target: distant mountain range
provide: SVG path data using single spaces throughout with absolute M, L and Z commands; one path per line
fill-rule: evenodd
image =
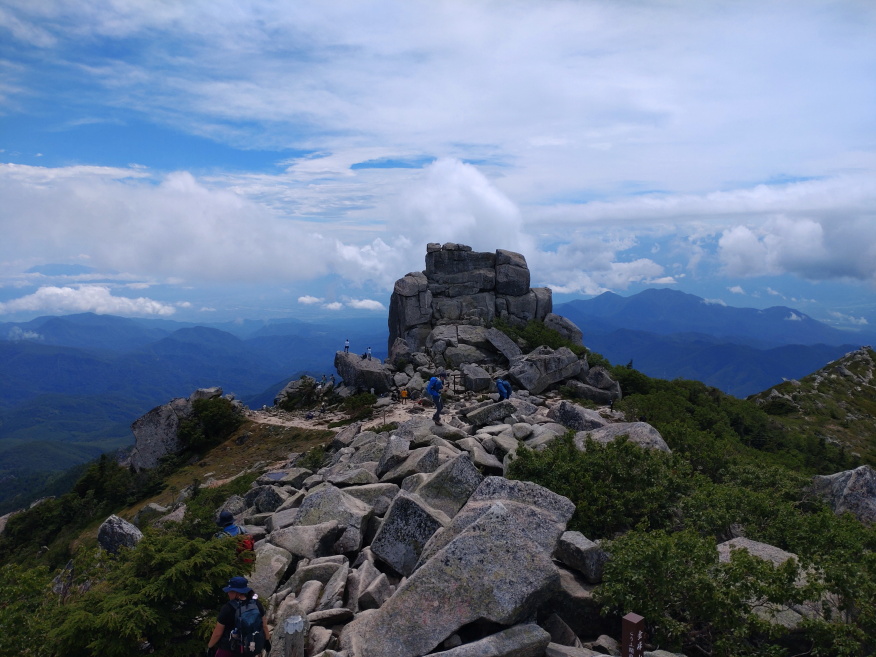
M 816 320 L 798 310 L 786 307 L 773 307 L 765 309 L 737 308 L 709 302 L 699 297 L 671 289 L 650 289 L 626 298 L 609 292 L 588 300 L 578 300 L 556 305 L 553 311 L 572 320 L 582 329 L 586 346 L 619 365 L 632 361 L 634 367 L 649 376 L 668 379 L 681 378 L 699 380 L 736 396 L 743 397 L 756 393 L 787 379 L 802 377 L 861 345 L 876 342 L 876 334 L 841 331 Z
M 385 317 L 316 324 L 290 319 L 272 322 L 252 321 L 202 326 L 164 320 L 132 319 L 104 315 L 82 314 L 57 317 L 42 317 L 24 323 L 0 323 L 0 360 L 3 364 L 0 379 L 0 482 L 14 473 L 61 470 L 96 457 L 100 453 L 132 444 L 131 423 L 150 409 L 175 397 L 187 396 L 200 387 L 220 386 L 253 407 L 272 403 L 275 396 L 289 380 L 307 372 L 318 375 L 332 373 L 334 354 L 348 337 L 354 350 L 372 346 L 376 357 L 385 357 L 388 331 Z
M 0 324 L 0 495 L 22 475 L 61 470 L 132 442 L 130 423 L 152 408 L 201 387 L 220 386 L 254 408 L 270 403 L 286 382 L 303 374 L 332 373 L 334 354 L 349 337 L 353 351 L 363 352 L 370 345 L 376 357 L 385 358 L 388 333 L 386 316 L 311 323 L 292 318 L 272 321 L 255 320 L 199 325 L 162 319 L 133 319 L 93 314 L 40 317 L 28 322 Z M 653 377 L 696 379 L 738 396 L 748 396 L 788 379 L 802 377 L 863 344 L 876 343 L 872 336 L 845 333 L 816 321 L 797 310 L 781 307 L 758 310 L 713 305 L 698 297 L 667 289 L 652 289 L 626 298 L 608 292 L 596 298 L 555 305 L 554 311 L 571 319 L 583 329 L 585 345 L 619 365 L 632 361 L 635 368 Z

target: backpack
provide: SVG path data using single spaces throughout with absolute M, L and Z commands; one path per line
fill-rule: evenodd
M 237 539 L 237 554 L 248 551 L 254 551 L 254 539 L 252 535 L 245 533 L 241 527 L 232 524 L 216 534 L 216 538 L 231 537 Z M 245 563 L 252 563 L 252 557 L 245 557 L 241 560 Z
M 249 599 L 244 601 L 232 601 L 231 603 L 235 608 L 235 626 L 230 635 L 231 652 L 249 657 L 253 657 L 260 654 L 264 650 L 265 638 L 263 631 L 262 614 L 255 599 Z
M 440 390 L 437 385 L 440 384 L 440 380 L 436 377 L 432 377 L 429 381 L 426 388 L 426 392 L 432 396 L 440 394 Z

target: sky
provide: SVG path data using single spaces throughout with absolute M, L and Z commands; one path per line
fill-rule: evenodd
M 671 287 L 717 303 L 746 307 L 788 306 L 841 329 L 870 330 L 876 323 L 876 2 L 852 0 L 387 1 L 101 0 L 0 0 L 0 321 L 22 321 L 42 315 L 91 312 L 203 322 L 248 318 L 374 316 L 386 313 L 393 282 L 408 272 L 423 270 L 427 242 L 460 242 L 480 251 L 513 250 L 526 256 L 534 286 L 551 286 L 555 303 L 612 292 L 627 296 L 650 287 Z

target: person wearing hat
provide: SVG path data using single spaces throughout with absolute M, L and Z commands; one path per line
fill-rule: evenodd
M 238 653 L 232 652 L 230 637 L 232 631 L 236 626 L 237 612 L 241 605 L 251 600 L 256 604 L 261 615 L 266 650 L 270 653 L 269 631 L 266 620 L 264 608 L 260 600 L 255 599 L 253 590 L 249 587 L 247 578 L 239 575 L 231 578 L 222 590 L 228 594 L 228 602 L 224 604 L 219 613 L 216 624 L 207 645 L 208 652 L 215 648 L 215 657 L 234 657 Z
M 431 397 L 435 405 L 436 410 L 432 418 L 436 425 L 441 425 L 440 416 L 443 407 L 443 403 L 441 397 L 441 393 L 446 377 L 446 371 L 440 370 L 437 376 L 431 378 L 426 387 L 426 391 Z
M 233 537 L 245 534 L 244 529 L 234 524 L 234 516 L 229 510 L 222 510 L 219 515 L 216 523 L 221 529 L 215 536 L 218 538 L 229 536 Z

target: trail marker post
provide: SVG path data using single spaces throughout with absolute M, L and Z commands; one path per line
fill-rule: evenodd
M 644 618 L 637 614 L 633 613 L 629 613 L 622 618 L 622 630 L 621 653 L 622 657 L 643 657 L 644 653 Z

